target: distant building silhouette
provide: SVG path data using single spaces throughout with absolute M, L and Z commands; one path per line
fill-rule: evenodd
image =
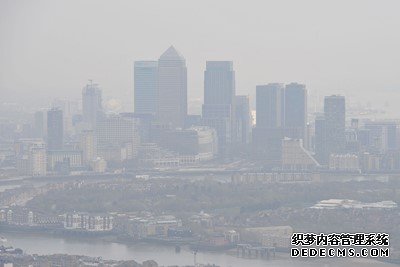
M 83 118 L 83 122 L 84 122 L 91 126 L 92 130 L 95 126 L 97 121 L 101 118 L 103 114 L 102 103 L 102 94 L 97 84 L 90 83 L 85 86 L 82 91 L 82 104 Z
M 136 61 L 134 64 L 134 112 L 137 114 L 149 114 L 154 115 L 157 113 L 158 105 L 158 61 Z
M 282 120 L 283 104 L 282 98 L 283 96 L 283 84 L 276 83 L 265 85 L 260 85 L 256 87 L 256 126 L 253 130 L 253 149 L 256 157 L 263 160 L 266 166 L 272 167 L 281 165 L 282 144 L 282 140 L 284 136 L 284 133 L 282 125 L 283 119 Z
M 33 136 L 36 138 L 44 138 L 45 136 L 45 128 L 46 130 L 45 123 L 45 115 L 43 111 L 36 111 L 34 115 L 33 132 Z
M 302 139 L 305 147 L 308 147 L 306 135 L 307 115 L 307 91 L 305 85 L 296 83 L 292 83 L 285 86 L 284 93 L 284 113 L 283 117 L 284 119 L 283 124 L 285 128 L 285 136 L 291 138 L 298 139 Z
M 266 85 L 258 85 L 256 88 L 256 116 L 257 114 L 256 123 L 257 127 L 261 128 L 265 128 L 274 129 L 282 127 L 283 117 L 282 110 L 283 112 L 283 104 L 282 97 L 284 85 L 279 83 L 273 83 Z
M 237 140 L 239 143 L 246 144 L 250 143 L 251 137 L 251 127 L 252 123 L 251 120 L 250 107 L 250 103 L 249 96 L 241 95 L 235 97 L 235 105 L 236 115 L 235 113 L 236 120 Z
M 61 150 L 63 147 L 63 114 L 61 110 L 57 108 L 53 108 L 47 112 L 47 144 L 48 150 Z
M 315 156 L 317 160 L 320 164 L 327 164 L 329 160 L 329 154 L 327 149 L 327 145 L 326 141 L 327 137 L 327 131 L 325 117 L 322 115 L 320 115 L 316 117 L 315 122 Z
M 187 114 L 187 72 L 185 58 L 171 45 L 160 57 L 158 63 L 158 103 L 157 118 L 161 124 L 167 124 L 174 128 L 183 128 Z
M 322 119 L 321 117 L 316 119 L 315 132 L 315 136 L 316 142 L 315 144 L 316 156 L 319 163 L 324 165 L 328 164 L 329 160 L 329 156 L 332 154 L 340 154 L 345 152 L 346 145 L 345 124 L 345 97 L 343 96 L 333 95 L 325 97 L 324 104 L 324 116 Z
M 396 122 L 384 121 L 369 121 L 365 123 L 364 127 L 369 133 L 370 143 L 368 148 L 371 152 L 380 153 L 384 153 L 388 151 L 392 151 L 397 149 L 397 126 Z
M 206 65 L 206 69 L 204 73 L 204 102 L 202 110 L 203 121 L 205 125 L 212 127 L 217 130 L 219 149 L 220 154 L 224 154 L 227 153 L 227 147 L 231 144 L 235 142 L 236 133 L 235 130 L 235 114 L 236 112 L 234 102 L 235 104 L 235 74 L 232 61 L 207 61 Z

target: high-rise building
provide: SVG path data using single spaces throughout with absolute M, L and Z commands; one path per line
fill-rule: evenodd
M 158 63 L 158 106 L 157 115 L 158 121 L 162 124 L 168 125 L 174 128 L 183 128 L 187 114 L 187 75 L 186 62 L 183 56 L 171 45 L 160 57 Z
M 326 135 L 326 122 L 324 116 L 320 115 L 315 118 L 315 133 L 314 144 L 315 156 L 317 160 L 320 164 L 327 164 L 329 160 L 329 155 L 327 150 Z
M 342 153 L 344 152 L 346 140 L 345 135 L 345 97 L 343 96 L 334 95 L 325 97 L 324 106 L 324 114 L 326 122 L 327 132 L 327 140 L 328 148 L 330 153 Z
M 256 87 L 256 117 L 257 115 L 256 123 L 257 127 L 262 128 L 278 128 L 282 127 L 282 109 L 283 111 L 282 103 L 284 103 L 282 100 L 283 84 L 277 83 L 272 83 L 267 85 L 260 85 Z
M 263 159 L 268 166 L 273 167 L 281 165 L 282 145 L 282 141 L 284 134 L 282 123 L 283 103 L 282 99 L 283 95 L 283 84 L 276 83 L 265 85 L 256 86 L 256 126 L 253 130 L 253 148 L 256 157 Z
M 235 118 L 236 112 L 234 102 L 235 104 L 235 74 L 232 61 L 207 61 L 206 65 L 206 69 L 204 73 L 204 104 L 202 108 L 202 113 L 203 123 L 208 126 L 215 128 L 218 136 L 219 152 L 222 154 L 226 153 L 227 146 L 235 141 L 236 134 L 235 129 L 236 123 Z
M 157 113 L 158 105 L 158 61 L 136 61 L 134 64 L 134 112 L 137 114 L 149 114 L 154 115 Z
M 53 108 L 47 112 L 47 140 L 48 150 L 61 150 L 63 147 L 63 133 L 64 135 L 63 126 L 63 114 L 61 110 L 57 108 Z
M 285 86 L 284 93 L 284 120 L 285 136 L 291 138 L 298 139 L 302 139 L 305 147 L 307 147 L 306 129 L 307 121 L 307 91 L 305 85 L 296 83 L 292 83 Z
M 250 103 L 249 96 L 241 95 L 237 96 L 236 95 L 235 103 L 236 115 L 235 113 L 237 125 L 236 123 L 237 137 L 237 141 L 243 144 L 247 144 L 250 142 L 251 136 L 250 138 L 251 132 L 251 124 Z
M 86 85 L 83 89 L 82 94 L 82 104 L 83 118 L 83 122 L 88 124 L 92 129 L 96 126 L 96 122 L 101 118 L 103 114 L 102 103 L 102 94 L 97 84 L 90 83 Z
M 46 130 L 45 123 L 44 112 L 42 111 L 38 111 L 34 114 L 33 133 L 34 137 L 37 138 L 44 138 L 45 136 L 45 128 Z
M 332 154 L 340 154 L 345 152 L 346 145 L 345 122 L 345 97 L 343 96 L 334 95 L 325 97 L 324 104 L 324 114 L 323 119 L 317 117 L 315 127 L 315 148 L 317 159 L 319 163 L 324 165 L 328 164 L 329 160 L 329 156 Z

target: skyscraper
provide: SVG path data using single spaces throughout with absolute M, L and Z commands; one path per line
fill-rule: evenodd
M 61 110 L 57 108 L 53 108 L 47 112 L 47 134 L 48 150 L 61 150 L 63 147 L 63 114 Z
M 238 136 L 237 141 L 243 144 L 246 144 L 250 142 L 251 136 L 250 138 L 251 130 L 251 124 L 250 103 L 249 96 L 241 95 L 237 96 L 236 95 L 235 103 L 236 115 L 235 113 L 237 125 L 236 123 L 237 135 Z
M 96 126 L 96 122 L 100 119 L 103 113 L 102 104 L 102 98 L 101 91 L 97 84 L 90 83 L 86 85 L 83 89 L 82 94 L 82 104 L 83 118 L 83 122 L 87 123 L 92 129 Z
M 303 142 L 307 148 L 306 130 L 307 120 L 307 91 L 304 84 L 292 83 L 285 86 L 284 93 L 284 118 L 285 136 L 290 138 L 299 139 L 303 139 Z
M 136 61 L 134 64 L 134 110 L 135 114 L 149 114 L 154 115 L 157 113 L 158 105 L 158 61 Z
M 33 131 L 34 137 L 39 138 L 44 138 L 45 134 L 45 128 L 46 130 L 45 123 L 44 112 L 40 111 L 36 111 L 38 112 L 35 112 L 34 116 Z
M 345 127 L 345 97 L 343 96 L 334 95 L 325 97 L 324 102 L 324 116 L 322 119 L 321 117 L 316 119 L 315 131 L 315 147 L 317 158 L 320 164 L 327 164 L 329 160 L 329 156 L 332 154 L 337 154 L 344 153 L 346 144 Z
M 345 96 L 333 95 L 325 97 L 324 106 L 324 112 L 327 130 L 327 137 L 328 151 L 331 153 L 340 153 L 344 152 L 346 140 L 345 135 Z
M 171 45 L 160 57 L 158 63 L 158 102 L 157 119 L 162 124 L 171 126 L 173 128 L 180 128 L 184 127 L 184 123 L 187 115 L 187 72 L 185 58 Z
M 206 65 L 206 69 L 204 73 L 204 104 L 202 108 L 202 115 L 204 124 L 216 129 L 218 137 L 219 152 L 222 154 L 226 152 L 227 145 L 233 143 L 235 140 L 235 104 L 235 73 L 233 69 L 233 61 L 207 61 Z
M 327 129 L 326 128 L 326 121 L 324 116 L 320 115 L 315 118 L 315 137 L 314 141 L 315 151 L 315 156 L 317 160 L 320 164 L 327 164 L 329 160 L 329 152 L 328 154 L 326 139 L 327 141 L 326 133 Z
M 272 83 L 267 85 L 260 85 L 256 87 L 256 123 L 257 127 L 262 128 L 280 128 L 282 125 L 282 109 L 283 111 L 282 103 L 284 103 L 282 100 L 283 84 L 277 83 Z
M 282 100 L 283 94 L 283 84 L 276 83 L 265 85 L 260 85 L 256 87 L 256 126 L 253 130 L 253 147 L 255 155 L 259 158 L 265 160 L 265 165 L 272 167 L 280 166 L 281 164 L 282 141 L 284 134 L 282 125 L 283 121 L 282 117 L 284 100 Z

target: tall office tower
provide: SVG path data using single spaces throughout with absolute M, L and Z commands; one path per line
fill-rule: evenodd
M 282 101 L 283 85 L 278 83 L 274 83 L 272 84 L 256 86 L 256 126 L 253 130 L 253 145 L 255 156 L 266 161 L 266 166 L 275 167 L 281 165 L 281 158 L 283 133 L 282 122 L 283 122 L 282 115 L 283 109 L 282 105 L 284 102 Z
M 237 125 L 236 123 L 237 137 L 237 141 L 243 144 L 246 144 L 250 142 L 251 136 L 250 138 L 251 130 L 251 124 L 250 103 L 249 96 L 239 95 L 240 96 L 236 96 L 235 102 L 235 106 L 236 114 L 235 113 Z
M 235 141 L 235 114 L 236 112 L 234 102 L 235 104 L 235 74 L 232 61 L 207 61 L 206 65 L 206 69 L 204 73 L 204 104 L 202 108 L 202 116 L 204 124 L 213 128 L 216 129 L 218 137 L 219 153 L 222 155 L 226 153 L 229 145 Z
M 334 95 L 325 97 L 324 106 L 324 115 L 326 120 L 328 149 L 329 153 L 343 153 L 345 149 L 346 142 L 345 131 L 345 97 L 343 96 Z
M 82 94 L 82 104 L 83 118 L 83 122 L 88 124 L 92 129 L 96 126 L 96 123 L 103 115 L 101 90 L 99 88 L 97 84 L 90 83 L 86 85 L 83 89 Z
M 158 103 L 157 118 L 160 123 L 164 125 L 167 125 L 173 128 L 180 128 L 184 127 L 184 123 L 187 115 L 187 72 L 185 58 L 171 45 L 160 57 L 158 63 Z
M 134 110 L 135 114 L 149 114 L 154 115 L 157 113 L 158 103 L 157 105 L 158 99 L 158 61 L 136 61 L 134 64 Z
M 45 119 L 44 112 L 42 111 L 38 111 L 34 114 L 33 133 L 35 138 L 44 138 L 45 134 Z
M 283 122 L 282 115 L 282 104 L 284 103 L 282 100 L 283 84 L 277 83 L 273 83 L 266 85 L 260 85 L 256 87 L 256 114 L 257 118 L 256 123 L 257 127 L 262 128 L 279 128 L 283 126 L 282 123 Z
M 61 150 L 63 147 L 63 114 L 61 110 L 57 108 L 53 108 L 47 112 L 47 143 L 48 150 Z
M 304 148 L 308 146 L 306 136 L 307 114 L 307 91 L 305 85 L 296 83 L 287 84 L 284 90 L 284 120 L 285 136 L 290 138 L 297 139 L 303 139 Z
M 334 95 L 325 97 L 324 104 L 324 119 L 320 118 L 316 120 L 315 147 L 317 158 L 320 164 L 326 165 L 329 161 L 329 156 L 332 154 L 337 154 L 344 153 L 346 145 L 345 124 L 345 97 L 343 96 Z
M 325 117 L 320 115 L 315 118 L 315 126 L 314 145 L 315 157 L 320 164 L 327 164 L 329 161 L 329 154 L 327 150 L 326 133 L 326 124 Z

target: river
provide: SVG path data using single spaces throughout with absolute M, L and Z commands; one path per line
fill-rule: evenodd
M 144 244 L 138 245 L 139 244 L 130 245 L 91 240 L 85 240 L 73 238 L 63 238 L 37 234 L 17 233 L 1 233 L 0 229 L 0 235 L 5 237 L 8 241 L 4 244 L 23 249 L 26 253 L 33 254 L 53 254 L 58 253 L 78 255 L 85 255 L 95 257 L 101 256 L 105 259 L 128 260 L 134 260 L 141 263 L 146 260 L 153 259 L 161 265 L 193 265 L 194 259 L 193 252 L 186 248 L 182 248 L 181 253 L 175 253 L 174 247 Z M 210 263 L 218 265 L 222 267 L 264 267 L 268 266 L 275 267 L 356 267 L 387 267 L 396 265 L 364 260 L 351 260 L 347 259 L 341 260 L 331 260 L 305 261 L 286 259 L 267 260 L 245 259 L 222 253 L 208 253 L 198 252 L 196 258 L 198 263 Z

